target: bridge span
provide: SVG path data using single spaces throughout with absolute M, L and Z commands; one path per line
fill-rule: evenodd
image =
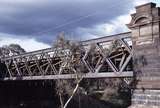
M 78 73 L 74 73 L 70 74 L 65 72 L 60 74 L 58 73 L 60 69 L 60 65 L 64 63 L 61 62 L 67 62 L 61 60 L 61 56 L 63 59 L 67 59 L 68 56 L 73 56 L 69 54 L 71 52 L 67 49 L 63 49 L 63 53 L 62 55 L 58 50 L 62 50 L 62 49 L 51 48 L 40 50 L 12 56 L 1 58 L 3 63 L 5 63 L 6 68 L 5 71 L 2 76 L 1 80 L 33 80 L 54 79 L 70 79 L 79 77 L 88 78 L 102 78 L 113 77 L 111 78 L 120 77 L 124 78 L 127 77 L 133 77 L 132 64 L 132 55 L 131 38 L 131 34 L 132 33 L 128 32 L 127 33 L 123 33 L 110 36 L 100 37 L 102 38 L 93 39 L 85 41 L 82 41 L 82 45 L 84 46 L 85 50 L 85 52 L 81 55 L 79 64 L 84 65 L 85 70 L 79 74 Z M 99 54 L 98 53 L 99 57 L 94 61 L 94 66 L 91 66 L 89 59 L 90 54 L 89 56 L 90 45 L 92 45 L 93 44 L 97 45 L 95 46 L 96 50 Z M 119 45 L 113 50 L 109 56 L 104 54 L 104 49 L 110 46 L 115 40 Z
M 131 32 L 118 34 L 117 35 L 107 36 L 101 38 L 89 40 L 81 42 L 84 48 L 84 52 L 73 55 L 71 49 L 60 49 L 50 48 L 46 49 L 13 56 L 1 58 L 1 75 L 1 81 L 14 80 L 34 80 L 57 79 L 62 79 L 85 78 L 120 78 L 124 79 L 131 78 L 135 78 L 132 87 L 132 100 L 133 108 L 138 108 L 140 104 L 140 106 L 145 106 L 142 108 L 152 108 L 153 106 L 157 106 L 154 108 L 159 108 L 160 104 L 160 56 L 160 8 L 156 7 L 156 3 L 149 3 L 136 7 L 136 13 L 131 14 L 132 19 L 130 23 L 127 25 Z M 119 44 L 111 50 L 109 54 L 105 52 L 108 47 L 113 45 L 114 42 Z M 89 45 L 94 45 L 93 49 L 98 53 L 93 55 L 89 53 L 91 52 Z M 61 70 L 64 64 L 66 65 L 70 64 L 72 71 L 68 72 L 69 69 L 63 67 L 63 71 Z M 83 66 L 83 71 L 77 72 L 75 71 L 79 66 Z M 73 63 L 67 58 L 72 58 L 72 59 L 76 65 L 72 65 Z M 77 56 L 80 58 L 78 60 L 73 57 Z

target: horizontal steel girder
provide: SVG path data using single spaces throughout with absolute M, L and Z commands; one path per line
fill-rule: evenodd
M 3 79 L 0 80 L 6 80 L 4 81 L 9 80 L 49 80 L 64 79 L 68 79 L 83 78 L 90 78 L 88 79 L 95 78 L 120 78 L 129 77 L 133 77 L 133 71 L 127 71 L 125 72 L 115 72 L 117 73 L 113 72 L 109 72 L 97 73 L 89 73 L 77 75 L 78 74 L 68 74 L 54 75 L 38 76 L 32 76 L 16 77 L 7 77 Z

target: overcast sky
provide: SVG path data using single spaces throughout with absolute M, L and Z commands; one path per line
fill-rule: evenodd
M 68 38 L 72 39 L 83 40 L 100 37 L 101 36 L 109 35 L 123 32 L 127 32 L 128 30 L 125 24 L 129 23 L 130 19 L 130 14 L 134 12 L 134 7 L 138 5 L 152 1 L 159 4 L 158 1 L 160 0 L 0 0 L 0 46 L 5 45 L 12 43 L 16 43 L 21 45 L 25 50 L 30 51 L 46 48 L 50 46 L 60 32 L 65 32 Z

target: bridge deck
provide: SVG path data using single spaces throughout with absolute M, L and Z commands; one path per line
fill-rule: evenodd
M 9 77 L 3 78 L 0 80 L 49 80 L 64 79 L 68 79 L 83 78 L 89 78 L 87 79 L 96 78 L 119 78 L 126 77 L 130 78 L 133 77 L 133 71 L 126 71 L 128 72 L 119 73 L 107 72 L 103 73 L 105 72 L 101 73 L 88 73 L 79 75 L 75 74 L 68 74 L 54 75 L 38 76 L 32 76 L 16 77 Z

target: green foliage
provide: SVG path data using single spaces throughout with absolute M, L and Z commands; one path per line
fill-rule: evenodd
M 81 43 L 72 41 L 66 40 L 63 33 L 61 33 L 58 37 L 56 42 L 54 43 L 53 48 L 56 49 L 57 55 L 61 55 L 60 57 L 61 61 L 59 70 L 58 74 L 73 74 L 73 73 L 78 75 L 76 76 L 79 76 L 87 71 L 88 71 L 85 66 L 84 63 L 80 63 L 82 62 L 81 60 L 85 53 L 85 49 L 82 45 Z M 94 95 L 97 99 L 112 103 L 123 105 L 126 101 L 123 100 L 125 99 L 121 99 L 121 92 L 119 92 L 124 84 L 124 83 L 123 79 L 115 78 L 111 79 L 100 80 L 99 84 L 103 87 L 104 93 L 94 93 L 95 89 L 97 88 L 97 84 L 99 80 L 83 79 L 81 83 L 80 82 L 80 86 L 76 93 L 79 93 L 85 95 Z M 79 81 L 78 77 L 76 80 L 57 80 L 56 82 L 56 86 L 57 94 L 63 97 L 70 96 L 71 96 L 78 81 Z M 91 44 L 89 47 L 87 59 L 91 66 L 95 67 L 95 64 L 100 56 L 102 56 L 97 48 L 96 44 Z M 104 49 L 104 53 L 107 57 L 108 56 L 113 52 L 117 50 L 117 48 L 121 46 L 119 42 L 116 40 L 110 43 L 112 44 L 107 48 Z M 60 100 L 62 101 L 63 100 L 64 102 L 64 98 Z M 69 52 L 64 52 L 64 50 L 67 51 Z

